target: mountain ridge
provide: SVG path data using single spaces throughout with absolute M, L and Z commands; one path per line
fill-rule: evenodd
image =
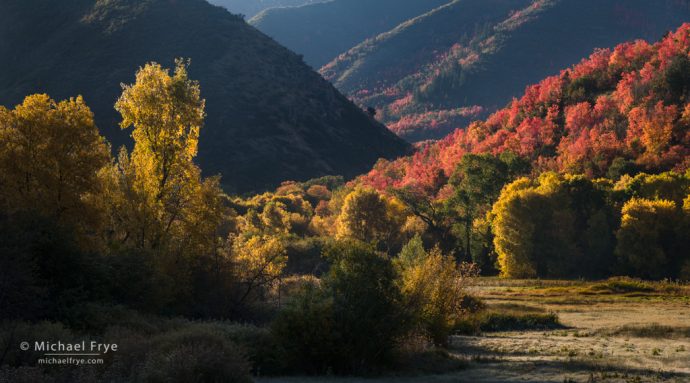
M 457 0 L 405 24 L 360 44 L 323 67 L 320 72 L 359 104 L 380 109 L 379 118 L 393 130 L 412 141 L 441 138 L 455 128 L 466 124 L 474 119 L 483 118 L 521 93 L 524 87 L 575 63 L 594 48 L 612 47 L 619 43 L 638 38 L 656 40 L 669 30 L 675 29 L 690 17 L 690 7 L 687 1 L 666 1 L 656 2 L 612 0 L 597 1 L 535 0 L 509 3 L 500 1 Z M 456 22 L 453 13 L 466 16 L 468 20 L 478 19 L 472 14 L 486 14 L 492 10 L 478 11 L 490 4 L 504 7 L 503 11 L 486 25 L 467 28 L 466 24 Z M 434 50 L 434 54 L 419 55 L 419 60 L 413 60 L 405 53 L 411 44 L 435 43 L 445 38 L 447 42 L 425 49 Z M 401 62 L 410 64 L 400 73 L 386 68 L 397 68 Z M 463 28 L 469 29 L 461 39 L 455 39 Z
M 333 0 L 328 2 L 317 3 L 291 8 L 274 8 L 265 10 L 251 19 L 249 23 L 290 49 L 304 56 L 306 62 L 316 69 L 327 63 L 339 54 L 346 51 L 361 41 L 392 28 L 408 19 L 445 4 L 451 0 Z
M 283 7 L 293 7 L 320 2 L 329 0 L 208 0 L 211 4 L 223 7 L 233 13 L 243 15 L 249 18 L 253 17 L 257 14 L 267 9 Z
M 95 113 L 99 127 L 115 148 L 131 142 L 127 132 L 118 129 L 119 118 L 112 107 L 121 91 L 120 84 L 133 82 L 136 69 L 153 60 L 169 67 L 177 57 L 191 58 L 190 76 L 200 82 L 203 97 L 207 100 L 207 120 L 201 135 L 198 160 L 206 174 L 223 174 L 223 182 L 228 191 L 239 192 L 272 188 L 287 180 L 303 180 L 330 174 L 352 177 L 364 171 L 380 157 L 394 158 L 407 152 L 410 147 L 353 104 L 291 52 L 246 24 L 242 19 L 201 0 L 147 0 L 143 2 L 130 0 L 100 1 L 78 0 L 53 13 L 53 8 L 38 0 L 25 1 L 3 0 L 0 4 L 6 27 L 0 29 L 0 63 L 6 70 L 0 74 L 0 104 L 13 106 L 32 93 L 46 93 L 61 99 L 82 94 Z M 33 18 L 49 15 L 50 22 L 39 25 L 39 32 L 32 35 Z

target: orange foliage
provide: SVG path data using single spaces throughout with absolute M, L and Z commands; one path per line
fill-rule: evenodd
M 653 45 L 643 41 L 638 41 L 622 44 L 612 50 L 597 50 L 588 58 L 576 65 L 527 88 L 521 99 L 514 99 L 509 106 L 494 113 L 484 121 L 475 122 L 465 129 L 458 129 L 438 142 L 424 145 L 412 156 L 389 162 L 381 162 L 367 175 L 361 177 L 358 181 L 381 190 L 388 187 L 415 186 L 430 195 L 437 195 L 465 153 L 498 153 L 510 151 L 530 159 L 535 168 L 579 172 L 593 177 L 604 176 L 615 158 L 620 157 L 637 162 L 645 170 L 685 170 L 690 164 L 687 157 L 690 152 L 690 104 L 670 105 L 663 99 L 664 71 L 673 57 L 690 53 L 690 24 L 686 24 Z M 570 95 L 569 87 L 582 85 L 575 97 Z

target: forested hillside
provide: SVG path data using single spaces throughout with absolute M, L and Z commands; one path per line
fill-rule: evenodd
M 249 22 L 260 30 L 295 52 L 304 56 L 306 62 L 317 69 L 366 39 L 375 36 L 392 28 L 403 22 L 444 4 L 450 0 L 336 0 L 297 8 L 279 8 L 269 9 L 255 16 Z
M 587 60 L 527 88 L 523 96 L 483 121 L 477 121 L 436 143 L 426 145 L 415 155 L 392 162 L 383 161 L 356 182 L 382 190 L 403 190 L 402 198 L 435 230 L 453 223 L 438 215 L 439 207 L 459 202 L 460 220 L 465 222 L 465 255 L 496 255 L 501 269 L 506 276 L 546 276 L 601 275 L 612 271 L 657 278 L 661 275 L 676 275 L 690 271 L 685 242 L 689 237 L 688 215 L 690 133 L 690 23 L 653 44 L 640 40 L 619 45 L 614 49 L 596 50 Z M 654 265 L 646 263 L 644 254 L 655 254 Z M 587 271 L 578 268 L 578 259 L 593 267 Z M 469 246 L 474 240 L 478 248 Z
M 524 87 L 575 63 L 594 49 L 612 47 L 621 42 L 637 39 L 656 41 L 668 31 L 676 28 L 690 17 L 690 7 L 688 1 L 602 0 L 531 0 L 515 1 L 456 0 L 446 6 L 404 23 L 394 29 L 364 42 L 323 67 L 320 72 L 359 103 L 379 109 L 378 118 L 399 134 L 413 140 L 442 137 L 452 130 L 480 117 L 484 118 L 522 92 Z
M 116 150 L 122 144 L 132 145 L 127 133 L 118 127 L 118 118 L 112 106 L 121 90 L 120 84 L 132 81 L 137 68 L 153 60 L 169 66 L 177 56 L 191 59 L 190 73 L 200 81 L 207 107 L 206 128 L 202 134 L 198 160 L 207 174 L 222 174 L 224 186 L 230 191 L 247 191 L 274 187 L 289 179 L 307 179 L 328 174 L 356 175 L 369 167 L 380 157 L 395 157 L 407 151 L 407 145 L 350 102 L 312 70 L 297 56 L 246 24 L 243 20 L 202 0 L 114 0 L 80 0 L 61 3 L 32 0 L 2 0 L 0 7 L 0 104 L 10 107 L 19 103 L 28 94 L 43 92 L 60 99 L 82 94 L 94 112 L 97 124 Z

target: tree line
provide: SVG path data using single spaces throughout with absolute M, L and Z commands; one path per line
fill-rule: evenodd
M 229 196 L 220 189 L 220 176 L 204 177 L 194 161 L 206 111 L 198 83 L 187 76 L 188 62 L 180 60 L 172 72 L 153 62 L 137 71 L 135 84 L 125 85 L 115 107 L 121 116 L 120 128 L 132 131 L 133 149 L 120 148 L 114 158 L 108 142 L 100 135 L 91 112 L 81 96 L 58 102 L 43 94 L 31 95 L 12 109 L 0 108 L 0 319 L 4 324 L 0 337 L 0 378 L 34 380 L 52 377 L 62 381 L 83 381 L 70 370 L 55 371 L 32 367 L 31 355 L 13 350 L 17 337 L 40 333 L 52 339 L 72 339 L 80 332 L 127 343 L 127 355 L 117 355 L 99 370 L 88 370 L 98 377 L 136 381 L 184 380 L 197 373 L 196 381 L 247 381 L 249 371 L 275 373 L 368 373 L 397 362 L 402 340 L 417 335 L 440 347 L 445 347 L 457 321 L 467 309 L 465 285 L 478 274 L 475 267 L 458 261 L 439 246 L 424 244 L 418 223 L 400 198 L 343 182 L 342 176 L 325 177 L 305 182 L 286 182 L 275 191 L 251 196 Z M 263 327 L 239 327 L 226 321 L 254 323 Z M 182 363 L 176 357 L 191 353 L 197 356 Z

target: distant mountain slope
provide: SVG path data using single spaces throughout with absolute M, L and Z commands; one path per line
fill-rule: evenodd
M 411 18 L 445 4 L 451 0 L 334 0 L 329 2 L 293 8 L 282 8 L 268 9 L 251 19 L 250 23 L 283 45 L 304 56 L 306 62 L 317 69 L 364 40 L 386 31 Z
M 170 67 L 176 57 L 191 57 L 190 76 L 200 81 L 203 97 L 208 101 L 206 125 L 201 133 L 199 159 L 202 169 L 208 174 L 222 173 L 224 185 L 231 191 L 247 191 L 273 187 L 286 180 L 303 180 L 328 174 L 355 175 L 367 169 L 380 157 L 395 157 L 406 152 L 408 144 L 398 138 L 349 101 L 292 53 L 229 13 L 202 0 L 72 0 L 68 2 L 47 2 L 43 0 L 0 0 L 0 104 L 12 106 L 31 93 L 45 92 L 58 99 L 82 94 L 94 111 L 100 129 L 115 146 L 130 143 L 129 133 L 118 128 L 119 117 L 112 106 L 121 92 L 120 83 L 132 83 L 138 67 L 153 60 Z
M 359 103 L 380 109 L 379 118 L 395 131 L 412 140 L 439 138 L 452 130 L 503 106 L 522 91 L 525 86 L 572 64 L 596 47 L 611 47 L 621 42 L 638 38 L 655 41 L 669 30 L 677 28 L 683 21 L 690 21 L 689 1 L 681 0 L 456 0 L 448 5 L 403 24 L 392 30 L 364 42 L 322 68 L 321 73 Z
M 431 196 L 444 194 L 443 188 L 466 152 L 496 154 L 509 152 L 528 160 L 534 172 L 553 171 L 585 175 L 591 178 L 606 177 L 615 179 L 640 172 L 657 173 L 670 170 L 685 172 L 690 168 L 690 22 L 653 44 L 640 40 L 628 42 L 611 49 L 599 49 L 578 64 L 527 88 L 521 96 L 487 118 L 456 130 L 442 140 L 425 145 L 413 155 L 393 161 L 380 161 L 371 172 L 359 178 L 358 182 L 383 190 L 391 188 L 411 187 Z
M 212 4 L 224 7 L 233 13 L 243 15 L 250 18 L 266 9 L 277 7 L 292 7 L 326 1 L 329 0 L 207 0 Z

